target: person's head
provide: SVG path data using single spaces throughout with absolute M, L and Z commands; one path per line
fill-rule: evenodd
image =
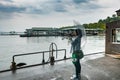
M 76 29 L 75 32 L 76 32 L 76 36 L 78 36 L 82 37 L 82 33 L 81 29 Z

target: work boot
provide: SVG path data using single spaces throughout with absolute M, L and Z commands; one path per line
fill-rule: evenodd
M 80 80 L 79 75 L 77 78 L 76 75 L 74 75 L 69 79 L 74 80 Z
M 77 79 L 80 80 L 81 80 L 81 76 L 78 76 Z

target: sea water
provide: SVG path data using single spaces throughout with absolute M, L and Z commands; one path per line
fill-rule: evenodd
M 21 54 L 34 52 L 49 51 L 50 45 L 51 43 L 55 43 L 57 45 L 57 49 L 66 49 L 67 58 L 68 57 L 72 56 L 71 55 L 70 51 L 71 45 L 68 39 L 63 39 L 63 37 L 19 37 L 19 35 L 13 35 L 9 36 L 0 36 L 0 71 L 2 70 L 9 69 L 12 61 L 12 56 L 17 54 Z M 105 51 L 105 36 L 87 36 L 87 38 L 85 46 L 84 45 L 83 50 L 84 54 L 89 54 L 99 52 Z M 15 57 L 15 61 L 16 63 L 23 62 L 27 63 L 27 65 L 36 64 L 41 63 L 42 61 L 42 54 L 36 54 L 34 55 L 30 55 Z M 55 57 L 56 58 L 54 59 L 59 59 L 64 57 L 64 51 L 59 51 L 61 52 L 57 52 L 57 57 L 57 58 Z M 45 56 L 45 61 L 48 61 L 49 59 L 49 53 L 46 53 Z M 56 49 L 55 47 L 54 45 L 54 49 Z M 54 56 L 55 56 L 56 56 L 55 54 L 54 52 Z

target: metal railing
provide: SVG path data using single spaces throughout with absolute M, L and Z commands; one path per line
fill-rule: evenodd
M 66 49 L 57 49 L 57 45 L 55 43 L 51 43 L 49 49 L 49 51 L 43 51 L 39 52 L 29 53 L 21 54 L 13 55 L 12 59 L 12 63 L 10 68 L 11 68 L 12 71 L 16 71 L 14 70 L 19 69 L 29 67 L 40 65 L 43 65 L 49 63 L 52 65 L 54 65 L 54 62 L 63 60 L 68 59 L 70 58 L 66 58 Z M 35 54 L 42 54 L 42 62 L 39 64 L 37 64 L 29 65 L 21 67 L 17 67 L 15 60 L 15 57 L 22 56 L 30 55 L 34 55 Z M 54 56 L 54 52 L 56 52 L 56 59 L 57 57 L 58 51 L 64 51 L 64 58 L 57 60 L 55 60 Z M 45 53 L 49 53 L 49 61 L 45 62 Z M 54 48 L 55 46 L 55 50 Z
M 58 49 L 60 50 L 48 51 L 36 52 L 32 53 L 28 53 L 15 55 L 12 57 L 12 61 L 11 70 L 14 71 L 17 69 L 29 67 L 40 65 L 42 65 L 50 63 L 52 65 L 54 65 L 54 62 L 63 60 L 67 59 L 66 56 L 66 49 Z M 39 64 L 27 65 L 28 66 L 18 67 L 16 65 L 15 58 L 21 56 L 30 55 L 34 55 L 35 54 L 42 54 L 42 62 Z M 56 60 L 52 58 L 54 58 L 53 53 L 52 56 L 49 56 L 50 61 L 45 62 L 45 53 L 52 52 L 52 53 L 55 52 L 56 51 L 64 51 L 65 55 L 64 53 L 64 58 L 62 59 Z

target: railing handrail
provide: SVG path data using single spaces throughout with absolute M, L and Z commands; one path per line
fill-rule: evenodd
M 53 57 L 53 51 L 55 51 L 53 48 L 55 45 L 56 51 L 56 59 L 57 57 L 57 47 L 56 43 L 54 43 L 52 42 L 49 47 L 49 51 L 52 51 L 50 52 L 52 53 L 49 52 L 49 56 Z
M 46 53 L 49 52 L 53 52 L 51 51 L 41 51 L 39 52 L 26 53 L 22 54 L 13 55 L 12 59 L 14 63 L 14 58 L 17 56 L 22 56 L 27 55 L 40 54 Z M 66 49 L 59 49 L 57 50 L 52 50 L 55 51 L 60 51 L 65 50 L 66 52 Z M 66 53 L 65 51 L 65 55 L 66 57 Z
M 49 63 L 49 61 L 45 62 L 45 58 L 44 53 L 52 52 L 52 56 L 50 56 L 49 55 L 48 60 L 50 59 L 50 64 L 53 65 L 54 65 L 55 60 L 54 59 L 53 52 L 56 51 L 56 52 L 59 51 L 63 51 L 63 50 L 65 51 L 64 55 L 63 53 L 64 57 L 63 59 L 67 59 L 66 58 L 66 49 L 60 49 L 53 50 L 54 49 L 47 51 L 34 52 L 32 53 L 27 53 L 14 55 L 12 57 L 12 62 L 11 67 L 10 67 L 13 72 L 17 69 L 16 62 L 15 61 L 15 57 L 20 56 L 30 55 L 37 54 L 42 54 L 42 58 L 40 59 L 42 59 L 42 63 L 38 64 L 40 65 L 44 65 L 43 64 Z M 31 66 L 33 65 L 28 65 Z M 27 67 L 27 66 L 26 65 L 26 67 Z
M 14 55 L 13 54 L 14 58 L 16 56 L 29 55 L 35 54 L 39 54 L 42 53 L 40 54 L 50 52 L 52 51 L 39 51 L 41 52 L 37 52 L 27 53 Z M 54 51 L 58 51 L 67 50 L 65 49 L 60 49 L 56 50 L 52 50 Z

